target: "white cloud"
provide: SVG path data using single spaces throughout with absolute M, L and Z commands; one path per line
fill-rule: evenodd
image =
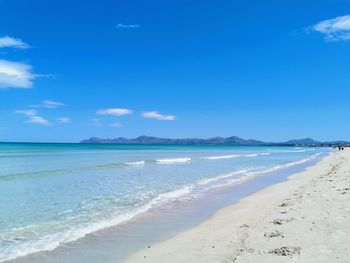
M 97 110 L 99 111 L 95 112 L 99 115 L 106 115 L 119 116 L 128 115 L 133 113 L 133 111 L 129 109 L 119 108 L 110 108 L 108 109 Z
M 58 102 L 50 100 L 43 100 L 40 104 L 30 105 L 30 107 L 35 108 L 47 108 L 52 109 L 57 108 L 63 106 L 65 106 L 65 104 L 61 102 Z
M 37 76 L 32 73 L 32 66 L 24 63 L 19 62 L 15 62 L 4 60 L 0 60 L 0 89 L 3 88 L 31 88 L 33 85 L 33 81 Z
M 66 124 L 71 123 L 71 119 L 67 117 L 59 117 L 61 118 L 57 118 L 56 121 L 60 124 Z
M 142 115 L 143 118 L 153 119 L 167 121 L 172 121 L 176 119 L 176 116 L 174 115 L 165 115 L 158 113 L 160 112 L 155 111 L 152 111 L 148 112 L 143 112 Z
M 44 125 L 46 126 L 51 125 L 49 121 L 44 118 L 40 116 L 34 115 L 35 116 L 30 116 L 28 120 L 27 119 L 27 123 L 31 123 L 36 124 Z
M 310 28 L 310 30 L 315 31 L 321 33 L 325 35 L 327 40 L 332 41 L 350 40 L 350 15 L 346 15 L 344 16 L 340 16 L 332 19 L 326 20 L 324 20 L 314 25 Z
M 7 36 L 0 38 L 0 48 L 9 48 L 26 49 L 31 47 L 26 43 L 20 39 L 14 38 Z
M 18 110 L 14 113 L 21 114 L 27 116 L 28 119 L 27 119 L 26 123 L 30 123 L 43 125 L 47 126 L 52 124 L 49 121 L 42 117 L 36 114 L 38 113 L 34 110 Z
M 36 115 L 37 112 L 34 110 L 16 110 L 15 113 L 20 114 L 22 114 L 26 116 L 31 116 Z
M 123 24 L 119 23 L 117 26 L 117 28 L 133 29 L 141 27 L 139 24 Z
M 53 101 L 49 100 L 46 100 L 42 101 L 42 107 L 47 108 L 57 108 L 61 106 L 64 106 L 64 103 Z

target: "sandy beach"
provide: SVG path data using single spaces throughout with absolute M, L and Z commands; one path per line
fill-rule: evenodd
M 350 227 L 349 223 L 350 213 L 350 149 L 339 152 L 335 151 L 315 165 L 300 173 L 290 176 L 288 181 L 271 186 L 242 200 L 238 203 L 218 211 L 213 217 L 194 228 L 179 234 L 173 238 L 156 244 L 152 244 L 128 258 L 127 263 L 146 262 L 158 263 L 168 262 L 264 262 L 349 262 L 350 254 Z

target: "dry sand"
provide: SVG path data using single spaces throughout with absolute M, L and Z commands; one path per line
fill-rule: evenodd
M 334 152 L 317 164 L 300 173 L 291 176 L 288 181 L 274 185 L 248 197 L 236 204 L 218 211 L 213 217 L 196 227 L 180 234 L 169 240 L 154 244 L 130 256 L 126 262 L 130 263 L 147 262 L 153 263 L 208 262 L 253 262 L 257 263 L 272 262 L 303 262 L 312 263 L 329 262 L 350 262 L 350 149 L 340 152 Z

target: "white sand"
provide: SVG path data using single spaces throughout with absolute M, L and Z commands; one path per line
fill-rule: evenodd
M 350 149 L 340 152 L 335 152 L 314 166 L 310 167 L 304 172 L 291 176 L 289 181 L 274 185 L 244 199 L 237 204 L 218 211 L 212 218 L 196 227 L 180 234 L 169 240 L 153 245 L 132 255 L 127 261 L 128 263 L 143 262 L 159 263 L 200 262 L 253 262 L 257 263 L 272 262 L 299 262 L 316 263 L 350 262 Z

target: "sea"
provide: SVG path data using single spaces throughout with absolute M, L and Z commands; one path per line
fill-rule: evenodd
M 172 204 L 183 204 L 205 200 L 209 194 L 222 191 L 240 191 L 250 182 L 257 180 L 263 181 L 265 176 L 298 167 L 306 167 L 330 154 L 330 148 L 260 146 L 256 147 L 240 146 L 185 146 L 163 145 L 51 144 L 19 143 L 1 143 L 0 148 L 0 262 L 8 261 L 40 252 L 54 250 L 76 241 L 82 240 L 91 234 L 125 224 L 151 211 L 159 211 Z

